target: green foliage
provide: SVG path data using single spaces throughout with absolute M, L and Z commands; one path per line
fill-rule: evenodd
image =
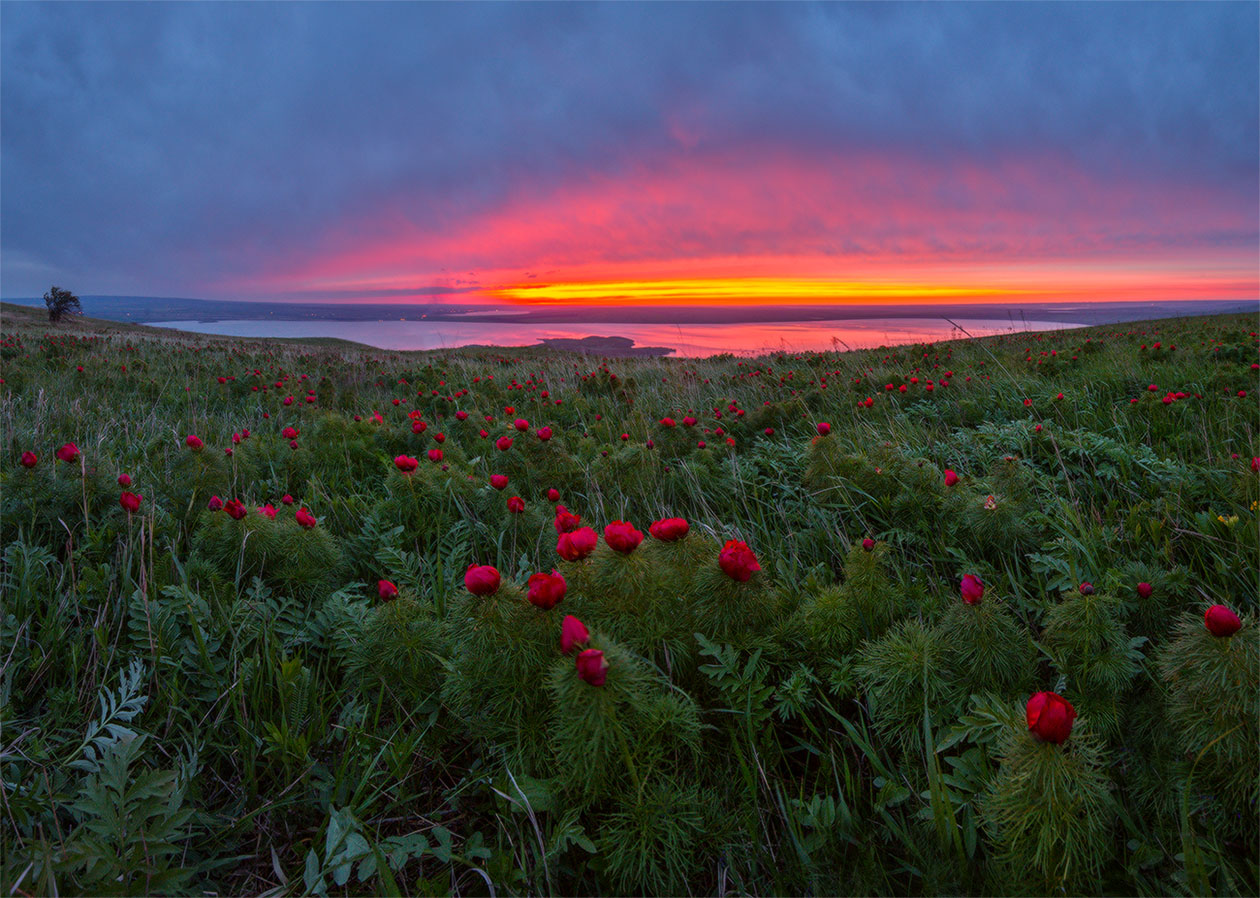
M 602 360 L 533 349 L 418 353 L 182 336 L 76 319 L 56 328 L 6 309 L 0 344 L 0 780 L 0 886 L 6 893 L 529 894 L 1256 894 L 1258 781 L 1256 588 L 1259 406 L 1236 395 L 1255 386 L 1255 321 L 1237 316 L 862 351 L 738 358 Z M 549 489 L 599 533 L 610 522 L 686 518 L 690 534 L 668 544 L 649 536 L 628 556 L 600 546 L 577 563 L 558 559 Z M 1039 745 L 1027 735 L 1022 705 L 1036 688 L 1055 688 L 1082 713 L 1065 746 Z M 558 645 L 566 614 L 578 616 L 611 663 L 604 687 L 585 684 Z M 568 580 L 563 602 L 545 612 L 526 601 L 528 576 L 555 568 Z M 1230 640 L 1210 638 L 1193 606 L 1228 604 L 1246 623 Z M 740 583 L 717 564 L 728 538 L 748 543 L 762 568 Z M 495 565 L 504 581 L 496 596 L 469 596 L 462 579 L 471 562 Z M 980 606 L 959 602 L 956 577 L 970 570 L 989 587 Z M 243 521 L 206 509 L 211 495 L 246 503 Z M 144 497 L 131 515 L 118 504 L 124 487 Z M 71 440 L 82 454 L 69 465 L 53 454 Z M 398 584 L 395 600 L 378 599 L 379 579 Z M 304 530 L 293 516 L 303 506 L 319 520 Z M 420 460 L 409 475 L 393 464 L 399 454 Z M 1165 386 L 1188 397 L 1163 404 Z
M 1077 721 L 1069 740 L 1062 745 L 1039 742 L 1019 724 L 1005 726 L 996 748 L 1001 763 L 982 805 L 985 827 L 993 840 L 1004 889 L 1030 894 L 1094 892 L 1110 849 L 1110 833 L 1114 819 L 1110 782 L 1106 774 L 1107 758 L 1083 717 Z
M 1239 632 L 1228 638 L 1216 638 L 1207 631 L 1201 615 L 1188 614 L 1176 623 L 1175 636 L 1159 653 L 1158 670 L 1168 689 L 1167 710 L 1171 730 L 1179 751 L 1188 762 L 1179 765 L 1187 800 L 1194 813 L 1204 816 L 1212 829 L 1254 841 L 1260 834 L 1257 818 L 1260 802 L 1260 684 L 1260 630 L 1249 616 Z

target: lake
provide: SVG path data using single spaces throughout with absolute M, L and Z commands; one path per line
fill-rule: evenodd
M 831 351 L 1004 334 L 1027 330 L 1057 330 L 1079 325 L 1064 322 L 1029 320 L 1013 324 L 1010 319 L 972 318 L 898 318 L 894 319 L 846 319 L 742 323 L 696 323 L 678 324 L 602 322 L 598 324 L 482 321 L 474 320 L 381 320 L 377 321 L 289 320 L 145 321 L 149 325 L 201 333 L 256 338 L 328 337 L 344 339 L 385 349 L 418 350 L 453 348 L 467 345 L 530 346 L 548 339 L 578 339 L 590 336 L 617 336 L 633 340 L 636 347 L 669 347 L 680 357 L 702 357 L 725 352 L 748 355 L 777 351 Z

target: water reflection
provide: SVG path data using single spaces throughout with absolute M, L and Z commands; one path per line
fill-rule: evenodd
M 454 348 L 467 345 L 530 346 L 546 339 L 579 339 L 590 336 L 618 336 L 632 339 L 637 347 L 667 347 L 680 357 L 702 357 L 720 353 L 747 355 L 771 352 L 832 351 L 1010 333 L 1020 330 L 1054 330 L 1077 326 L 1060 322 L 1029 320 L 1016 327 L 1007 319 L 882 319 L 704 324 L 599 323 L 594 325 L 517 322 L 452 321 L 285 321 L 279 320 L 157 321 L 148 324 L 202 333 L 258 338 L 287 337 L 334 337 L 385 349 L 406 350 Z

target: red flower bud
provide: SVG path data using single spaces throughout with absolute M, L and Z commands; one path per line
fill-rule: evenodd
M 80 452 L 76 444 L 69 442 L 56 450 L 55 455 L 59 460 L 68 463 L 72 463 L 80 458 Z
M 283 504 L 287 506 L 290 506 L 295 503 L 293 497 L 289 494 L 285 494 L 281 500 Z
M 1153 588 L 1149 582 L 1141 582 L 1137 584 L 1136 591 L 1139 597 L 1143 599 L 1149 598 L 1153 592 Z
M 26 451 L 22 453 L 20 460 L 21 465 L 29 469 L 35 467 L 37 463 L 37 458 L 36 454 L 30 451 Z
M 578 674 L 581 679 L 592 686 L 601 687 L 605 684 L 608 666 L 607 662 L 602 651 L 594 649 L 585 649 L 577 657 L 575 663 Z
M 131 479 L 129 475 L 125 473 L 120 474 L 117 481 L 120 486 L 127 487 L 131 485 Z
M 572 615 L 567 615 L 562 622 L 561 645 L 562 654 L 569 654 L 576 646 L 586 644 L 589 640 L 589 631 L 579 619 Z
M 470 564 L 466 572 L 465 579 L 465 587 L 470 593 L 480 596 L 486 596 L 494 594 L 499 588 L 501 580 L 499 572 L 493 566 Z
M 1088 581 L 1080 583 L 1079 590 L 1082 595 L 1093 595 L 1095 591 L 1093 585 Z
M 1241 628 L 1242 624 L 1235 612 L 1223 605 L 1218 604 L 1210 607 L 1205 614 L 1205 626 L 1214 637 L 1223 638 L 1231 636 Z
M 531 575 L 528 581 L 528 599 L 530 603 L 544 610 L 549 610 L 563 599 L 567 589 L 567 585 L 562 575 L 553 569 L 551 573 L 536 573 Z
M 863 549 L 869 552 L 873 550 L 875 546 L 875 541 L 870 538 L 864 538 L 861 544 Z
M 1026 706 L 1026 719 L 1029 730 L 1040 741 L 1057 744 L 1062 744 L 1069 737 L 1077 712 L 1069 702 L 1053 692 L 1038 692 L 1031 697 Z
M 629 554 L 635 550 L 642 541 L 644 537 L 643 533 L 635 528 L 632 524 L 622 521 L 614 521 L 605 527 L 604 536 L 606 543 L 617 552 L 624 554 Z
M 739 582 L 745 582 L 749 580 L 754 572 L 759 571 L 760 567 L 754 553 L 745 543 L 734 540 L 728 540 L 719 554 L 718 562 L 723 572 L 733 579 Z
M 382 579 L 378 581 L 378 594 L 381 599 L 386 601 L 394 599 L 398 594 L 398 589 L 396 585 L 390 581 Z
M 982 580 L 973 574 L 967 574 L 962 578 L 961 587 L 961 594 L 965 603 L 971 605 L 979 604 L 984 594 L 984 586 Z
M 142 497 L 132 492 L 123 492 L 120 496 L 119 502 L 121 507 L 125 509 L 130 514 L 138 511 L 140 506 Z
M 948 488 L 954 486 L 959 480 L 959 478 L 955 471 L 951 469 L 945 469 L 944 476 L 945 484 Z
M 222 500 L 216 495 L 213 495 L 207 504 L 208 511 L 215 512 L 221 510 L 224 506 Z
M 560 494 L 558 490 L 554 488 L 550 488 L 547 492 L 547 497 L 548 501 L 554 503 L 558 501 L 560 497 Z
M 660 541 L 670 542 L 679 540 L 686 536 L 689 531 L 689 524 L 684 518 L 665 518 L 652 523 L 648 529 L 652 537 Z

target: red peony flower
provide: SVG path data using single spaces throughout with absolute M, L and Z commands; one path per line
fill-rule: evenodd
M 816 427 L 817 433 L 821 436 L 827 436 L 831 430 L 830 424 L 826 422 L 819 422 Z
M 1137 584 L 1136 591 L 1139 597 L 1143 599 L 1149 598 L 1153 592 L 1153 588 L 1149 582 L 1141 582 Z
M 755 554 L 745 543 L 733 540 L 728 540 L 719 555 L 719 565 L 724 572 L 733 579 L 739 582 L 745 582 L 749 580 L 753 573 L 760 570 Z
M 576 646 L 586 644 L 590 638 L 588 629 L 579 619 L 572 615 L 567 615 L 562 622 L 561 645 L 562 653 L 568 655 Z
M 194 451 L 199 451 L 203 449 L 204 445 L 203 441 L 195 435 L 190 434 L 186 438 L 185 442 L 188 448 L 192 449 Z
M 1069 737 L 1077 712 L 1069 702 L 1053 692 L 1038 692 L 1030 698 L 1026 706 L 1026 721 L 1030 732 L 1042 742 L 1061 744 Z
M 518 418 L 512 423 L 515 429 L 520 432 L 526 432 L 529 428 L 529 424 L 527 420 L 522 418 Z
M 557 553 L 567 561 L 578 561 L 588 556 L 595 550 L 599 537 L 591 527 L 582 527 L 572 531 L 562 532 L 559 537 L 557 545 Z
M 443 458 L 443 450 L 436 448 L 428 450 L 427 456 L 432 463 L 440 463 Z
M 479 596 L 488 596 L 494 594 L 499 588 L 501 581 L 500 574 L 494 566 L 470 564 L 465 575 L 465 587 L 471 594 Z
M 689 531 L 689 524 L 684 518 L 666 518 L 657 521 L 650 525 L 649 532 L 652 537 L 660 541 L 670 542 L 679 540 L 686 536 Z
M 603 652 L 595 649 L 585 649 L 577 656 L 575 664 L 579 677 L 588 684 L 598 687 L 605 685 L 608 665 Z
M 274 520 L 276 516 L 276 509 L 269 502 L 263 506 L 258 507 L 257 511 L 262 515 L 272 520 Z
M 295 428 L 291 426 L 286 426 L 282 431 L 282 437 L 287 440 L 292 440 L 296 439 L 300 432 Z
M 548 426 L 543 426 L 536 431 L 536 434 L 541 441 L 549 441 L 553 434 L 552 429 Z
M 556 513 L 554 524 L 556 530 L 558 534 L 568 533 L 577 529 L 580 525 L 581 517 L 572 513 L 563 505 L 556 506 Z
M 691 427 L 696 425 L 698 421 L 695 417 L 689 416 L 685 416 L 683 419 L 684 426 Z
M 490 483 L 493 488 L 500 491 L 506 488 L 509 481 L 507 475 L 498 474 L 490 475 Z
M 530 603 L 544 610 L 549 610 L 563 599 L 567 589 L 567 585 L 562 575 L 553 569 L 550 574 L 542 573 L 536 573 L 529 576 L 527 597 Z
M 117 481 L 120 486 L 127 487 L 131 485 L 131 479 L 129 475 L 125 473 L 120 474 Z
M 395 456 L 394 462 L 399 471 L 405 474 L 409 474 L 417 469 L 419 464 L 418 460 L 412 457 L 404 455 Z
M 558 490 L 554 488 L 550 488 L 546 493 L 548 501 L 554 503 L 558 501 L 560 497 L 560 494 Z
M 295 503 L 293 497 L 289 494 L 285 494 L 281 500 L 283 504 L 287 506 L 290 506 Z
M 67 463 L 72 463 L 80 458 L 80 452 L 77 446 L 73 442 L 68 442 L 55 451 L 55 456 L 60 460 Z
M 1242 624 L 1235 612 L 1223 605 L 1217 604 L 1208 608 L 1205 614 L 1205 626 L 1214 637 L 1222 638 L 1231 636 L 1241 628 Z
M 1094 586 L 1088 581 L 1080 583 L 1079 592 L 1083 595 L 1093 595 L 1095 591 Z
M 982 580 L 974 574 L 967 574 L 962 578 L 961 587 L 961 594 L 963 599 L 966 604 L 973 605 L 979 604 L 984 594 L 984 586 Z
M 27 468 L 34 468 L 37 464 L 37 457 L 35 453 L 30 451 L 26 451 L 21 454 L 20 463 L 21 465 Z
M 213 495 L 207 504 L 208 511 L 216 512 L 222 509 L 224 505 L 221 499 L 217 495 Z
M 398 589 L 396 585 L 390 581 L 382 579 L 378 581 L 378 594 L 381 599 L 387 601 L 394 599 L 398 594 Z
M 953 469 L 946 469 L 944 473 L 944 479 L 946 487 L 951 487 L 957 484 L 960 478 Z
M 230 499 L 223 506 L 225 511 L 235 520 L 241 520 L 246 516 L 247 511 L 243 503 L 237 499 Z
M 1260 456 L 1254 456 L 1251 461 L 1251 470 L 1256 473 L 1260 473 Z
M 460 410 L 455 413 L 456 420 L 465 421 L 468 417 L 468 412 L 466 411 Z
M 513 439 L 506 436 L 500 436 L 495 442 L 496 447 L 501 451 L 506 451 L 510 449 L 513 443 Z
M 639 531 L 630 523 L 618 520 L 607 525 L 604 530 L 604 540 L 614 550 L 623 554 L 629 554 L 635 550 L 644 538 L 643 532 Z
M 872 551 L 875 546 L 875 541 L 870 538 L 864 538 L 862 541 L 862 546 L 864 550 L 868 551 Z
M 525 509 L 525 504 L 523 499 L 518 496 L 512 496 L 507 501 L 507 508 L 509 512 L 516 514 L 522 513 Z
M 315 527 L 317 523 L 316 518 L 311 514 L 307 508 L 301 507 L 295 514 L 295 518 L 298 524 L 305 528 L 309 529 Z
M 124 492 L 120 494 L 119 505 L 123 508 L 130 514 L 138 511 L 140 507 L 142 497 L 132 492 Z

